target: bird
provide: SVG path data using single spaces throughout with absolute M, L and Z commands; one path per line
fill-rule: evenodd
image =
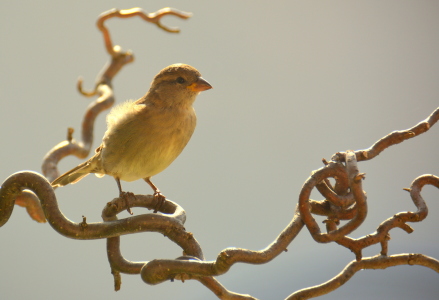
M 197 96 L 201 92 L 212 88 L 211 84 L 203 78 L 198 70 L 189 65 L 178 63 L 164 68 L 155 76 L 147 93 L 137 101 L 129 100 L 113 108 L 106 118 L 107 128 L 101 143 L 91 158 L 58 177 L 51 183 L 52 187 L 57 187 L 75 183 L 91 173 L 99 177 L 106 175 L 114 177 L 118 187 L 120 197 L 126 197 L 129 193 L 122 191 L 120 180 L 129 182 L 142 179 L 153 189 L 155 198 L 159 206 L 167 199 L 151 181 L 151 177 L 165 170 L 181 153 L 189 141 L 196 127 L 196 116 L 193 104 Z M 128 204 L 128 211 L 132 214 Z

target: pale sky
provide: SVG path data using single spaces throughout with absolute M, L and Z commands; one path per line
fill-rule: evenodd
M 2 138 L 1 181 L 19 170 L 41 171 L 41 162 L 46 152 L 65 138 L 67 127 L 75 127 L 77 139 L 85 108 L 91 100 L 80 96 L 75 89 L 78 76 L 84 77 L 84 87 L 90 90 L 98 73 L 108 59 L 101 36 L 95 25 L 98 14 L 110 9 L 140 7 L 150 13 L 168 5 L 194 14 L 186 21 L 171 16 L 164 18 L 163 23 L 181 28 L 180 35 L 169 34 L 138 18 L 108 20 L 114 43 L 134 52 L 135 61 L 123 69 L 113 81 L 117 103 L 141 97 L 148 89 L 153 76 L 166 66 L 178 62 L 194 65 L 215 88 L 201 94 L 195 103 L 198 119 L 196 131 L 185 150 L 172 165 L 152 180 L 168 198 L 179 203 L 187 212 L 186 228 L 200 242 L 207 260 L 214 260 L 221 250 L 230 246 L 258 250 L 269 245 L 291 220 L 301 187 L 312 171 L 322 167 L 321 158 L 329 159 L 337 151 L 364 149 L 392 131 L 410 128 L 428 116 L 439 105 L 439 2 L 435 1 L 161 1 L 6 1 L 0 5 L 1 54 L 0 59 L 0 94 L 3 104 L 0 114 L 0 133 Z M 122 289 L 115 293 L 106 254 L 105 240 L 84 241 L 68 239 L 55 232 L 48 224 L 39 224 L 30 219 L 23 208 L 16 207 L 9 221 L 0 229 L 1 257 L 0 291 L 3 299 L 193 299 L 217 299 L 214 295 L 197 281 L 168 282 L 155 286 L 146 285 L 138 275 L 122 275 Z M 317 244 L 304 228 L 284 253 L 268 264 L 258 266 L 238 264 L 217 279 L 230 290 L 267 300 L 284 299 L 294 291 L 327 281 L 341 271 L 355 257 L 350 251 L 335 244 Z M 416 210 L 407 192 L 403 191 L 417 176 L 428 173 L 439 175 L 437 156 L 439 129 L 437 123 L 429 132 L 386 150 L 373 160 L 359 163 L 359 169 L 367 175 L 362 185 L 368 195 L 369 215 L 362 226 L 350 236 L 356 238 L 374 232 L 380 223 L 398 212 Z M 436 299 L 439 292 L 438 275 L 430 269 L 418 266 L 401 266 L 385 270 L 360 272 L 338 290 L 319 299 Z M 89 222 L 100 222 L 103 206 L 119 194 L 113 178 L 89 176 L 77 184 L 59 188 L 56 192 L 61 210 L 71 221 L 80 222 L 84 214 Z M 438 258 L 439 190 L 425 186 L 423 196 L 430 210 L 426 221 L 410 224 L 416 230 L 410 235 L 396 228 L 390 232 L 389 254 L 421 253 Z M 122 252 L 128 260 L 140 261 L 181 256 L 181 249 L 160 234 L 142 233 L 122 237 Z M 151 194 L 149 186 L 141 180 L 131 183 L 122 183 L 124 188 L 135 193 Z M 94 148 L 98 146 L 105 130 L 104 113 L 96 121 Z M 70 156 L 59 164 L 62 173 L 82 162 Z M 365 257 L 378 254 L 381 247 L 373 246 L 364 251 Z M 134 215 L 148 212 L 139 208 L 133 208 Z M 322 199 L 316 191 L 312 197 Z

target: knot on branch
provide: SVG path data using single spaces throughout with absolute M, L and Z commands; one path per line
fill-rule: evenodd
M 414 231 L 406 222 L 420 222 L 428 215 L 428 209 L 420 194 L 423 185 L 430 184 L 439 188 L 438 176 L 430 175 L 425 175 L 418 177 L 407 191 L 409 191 L 413 202 L 417 208 L 417 212 L 407 212 L 399 213 L 381 223 L 375 232 L 361 238 L 353 239 L 347 236 L 362 224 L 367 214 L 366 194 L 362 191 L 361 182 L 365 177 L 363 173 L 359 173 L 357 162 L 357 158 L 365 157 L 365 151 L 350 151 L 336 153 L 333 157 L 333 161 L 328 162 L 324 160 L 324 167 L 312 173 L 303 186 L 299 198 L 299 209 L 304 222 L 315 241 L 322 243 L 335 242 L 350 249 L 355 255 L 358 261 L 362 259 L 362 249 L 379 242 L 382 246 L 381 255 L 387 255 L 387 245 L 390 238 L 389 231 L 397 226 L 409 234 Z M 326 233 L 322 233 L 312 214 L 316 214 L 325 216 Z M 314 186 L 326 198 L 322 201 L 309 200 L 309 197 Z M 397 135 L 405 137 L 413 136 L 413 131 L 405 132 L 394 132 L 388 136 Z M 338 228 L 339 220 L 349 220 L 347 223 Z M 327 178 L 332 178 L 336 181 L 333 188 Z M 430 123 L 421 121 L 421 127 Z

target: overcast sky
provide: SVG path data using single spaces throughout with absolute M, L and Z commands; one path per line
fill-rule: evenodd
M 321 158 L 329 159 L 337 151 L 364 149 L 392 131 L 411 127 L 427 117 L 439 104 L 439 1 L 184 1 L 17 1 L 3 0 L 0 6 L 0 96 L 3 104 L 0 113 L 0 132 L 3 148 L 0 163 L 0 181 L 20 170 L 41 171 L 41 162 L 46 152 L 65 138 L 67 127 L 75 127 L 77 139 L 85 108 L 91 100 L 80 96 L 75 89 L 77 77 L 83 75 L 85 88 L 90 89 L 96 76 L 108 59 L 101 36 L 95 24 L 98 15 L 108 9 L 141 7 L 150 13 L 168 5 L 194 14 L 188 21 L 169 16 L 162 23 L 182 28 L 180 35 L 169 34 L 138 18 L 108 20 L 114 43 L 134 52 L 136 61 L 122 69 L 113 82 L 117 102 L 141 97 L 148 89 L 153 76 L 165 66 L 179 62 L 193 64 L 215 88 L 201 94 L 195 103 L 198 119 L 197 129 L 185 150 L 171 166 L 152 180 L 167 197 L 179 203 L 187 212 L 186 229 L 193 233 L 202 246 L 207 260 L 212 260 L 226 247 L 238 247 L 255 250 L 265 248 L 291 220 L 301 187 L 312 171 L 322 167 Z M 30 219 L 23 208 L 17 207 L 8 222 L 0 230 L 1 257 L 0 289 L 3 299 L 217 299 L 212 293 L 196 281 L 168 282 L 155 286 L 147 286 L 138 275 L 122 275 L 122 289 L 116 294 L 106 255 L 105 240 L 83 241 L 68 239 L 58 234 L 47 224 L 39 224 Z M 325 282 L 341 271 L 355 257 L 350 251 L 335 244 L 317 244 L 304 228 L 285 252 L 268 264 L 259 266 L 239 264 L 218 278 L 229 290 L 268 300 L 283 299 L 296 290 Z M 369 212 L 366 222 L 350 236 L 356 238 L 373 232 L 380 223 L 398 212 L 415 210 L 407 192 L 403 191 L 417 176 L 427 173 L 439 175 L 438 149 L 439 129 L 437 125 L 423 135 L 388 149 L 373 160 L 359 163 L 360 172 L 367 173 L 363 186 L 368 195 Z M 436 299 L 439 292 L 438 274 L 421 266 L 402 266 L 384 270 L 359 272 L 340 289 L 320 299 Z M 80 222 L 84 214 L 89 222 L 99 222 L 103 206 L 119 194 L 113 178 L 89 176 L 77 184 L 59 188 L 56 192 L 61 210 L 71 221 Z M 438 258 L 439 190 L 425 186 L 423 195 L 430 209 L 429 216 L 421 223 L 411 224 L 415 231 L 410 235 L 398 229 L 392 230 L 388 253 L 421 253 Z M 122 237 L 122 252 L 128 260 L 140 261 L 181 256 L 181 249 L 159 234 L 142 233 Z M 137 193 L 151 194 L 150 187 L 141 180 L 123 184 L 124 189 Z M 93 149 L 98 146 L 105 130 L 104 114 L 97 118 Z M 70 156 L 59 164 L 62 173 L 82 162 Z M 367 256 L 378 255 L 380 248 L 374 245 L 363 252 Z M 134 214 L 148 213 L 144 209 L 134 208 Z M 314 199 L 321 199 L 320 195 L 313 193 Z

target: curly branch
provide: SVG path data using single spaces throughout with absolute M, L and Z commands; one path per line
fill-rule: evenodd
M 173 15 L 183 19 L 189 19 L 192 15 L 191 13 L 185 12 L 175 9 L 167 7 L 159 10 L 156 12 L 147 14 L 140 8 L 137 7 L 135 8 L 119 10 L 115 8 L 105 12 L 100 15 L 97 22 L 97 26 L 102 33 L 103 34 L 105 46 L 108 53 L 112 56 L 117 55 L 118 51 L 115 51 L 111 39 L 108 29 L 105 27 L 104 22 L 108 19 L 115 17 L 124 18 L 128 18 L 136 16 L 140 17 L 144 20 L 151 23 L 156 24 L 160 28 L 168 32 L 173 33 L 177 33 L 181 31 L 177 28 L 172 28 L 161 24 L 160 21 L 163 16 L 169 15 Z
M 193 279 L 197 280 L 205 286 L 215 294 L 219 299 L 226 300 L 258 300 L 258 299 L 250 295 L 245 295 L 232 292 L 228 290 L 222 285 L 213 277 L 197 277 Z
M 120 46 L 112 43 L 109 31 L 104 24 L 105 21 L 113 17 L 126 18 L 137 16 L 139 16 L 146 21 L 155 24 L 160 28 L 168 32 L 177 33 L 181 30 L 177 28 L 170 28 L 165 26 L 160 23 L 161 18 L 166 15 L 174 15 L 183 19 L 189 18 L 192 14 L 187 12 L 180 11 L 172 8 L 165 8 L 161 9 L 156 12 L 148 14 L 144 13 L 142 9 L 138 8 L 133 8 L 129 9 L 121 10 L 116 9 L 112 9 L 103 13 L 99 16 L 96 24 L 98 28 L 102 33 L 106 50 L 111 57 L 110 63 L 105 66 L 97 78 L 94 90 L 89 92 L 83 90 L 82 85 L 83 81 L 82 78 L 78 78 L 77 88 L 81 94 L 88 97 L 96 95 L 99 84 L 106 84 L 111 86 L 111 82 L 114 77 L 121 69 L 126 64 L 134 61 L 134 56 L 130 50 L 124 52 Z
M 110 108 L 115 102 L 112 88 L 108 85 L 102 84 L 98 86 L 98 91 L 99 97 L 89 105 L 84 116 L 82 124 L 82 141 L 77 141 L 72 138 L 73 128 L 68 128 L 67 140 L 59 143 L 48 152 L 43 159 L 42 168 L 43 173 L 51 182 L 60 175 L 57 167 L 60 160 L 69 155 L 74 155 L 79 158 L 82 159 L 86 158 L 89 154 L 93 141 L 93 137 L 94 123 L 98 115 L 102 112 Z
M 186 219 L 185 211 L 182 208 L 171 201 L 167 200 L 160 209 L 160 212 L 170 214 L 166 217 L 172 218 L 179 221 L 181 225 L 178 229 L 170 223 L 168 224 L 168 228 L 159 231 L 154 228 L 151 228 L 146 231 L 155 231 L 163 233 L 166 236 L 172 241 L 181 246 L 181 247 L 187 255 L 193 256 L 202 259 L 204 258 L 201 247 L 191 233 L 186 232 L 183 226 Z M 133 262 L 125 259 L 122 255 L 120 249 L 120 236 L 116 236 L 107 239 L 107 254 L 111 269 L 115 273 L 139 274 L 142 268 L 146 262 Z M 127 200 L 121 201 L 117 198 L 107 204 L 102 213 L 102 217 L 105 222 L 117 221 L 116 215 L 127 208 Z M 149 202 L 141 198 L 139 200 L 137 196 L 135 200 L 133 196 L 128 203 L 130 207 L 145 207 L 149 209 L 154 209 L 153 197 L 148 197 Z M 120 281 L 120 275 L 114 279 Z M 155 217 L 151 215 L 153 219 Z
M 339 152 L 334 155 L 331 162 L 324 161 L 325 167 L 314 172 L 304 185 L 299 198 L 301 213 L 304 221 L 313 238 L 319 242 L 327 242 L 334 241 L 355 253 L 357 261 L 362 260 L 362 249 L 377 243 L 381 244 L 381 254 L 387 255 L 387 244 L 390 239 L 389 231 L 397 226 L 410 234 L 414 230 L 405 222 L 417 222 L 423 220 L 426 216 L 428 211 L 425 203 L 420 195 L 420 190 L 424 184 L 438 185 L 436 177 L 432 175 L 425 175 L 415 180 L 410 191 L 414 203 L 418 209 L 417 213 L 405 212 L 396 214 L 379 225 L 376 232 L 357 239 L 353 239 L 346 236 L 363 222 L 356 222 L 364 219 L 367 212 L 366 202 L 357 202 L 363 198 L 360 189 L 351 189 L 350 193 L 340 188 L 336 193 L 329 185 L 327 178 L 334 177 L 339 187 L 347 181 L 342 172 L 329 170 L 341 162 L 347 162 L 347 167 L 354 157 L 358 159 L 370 159 L 376 156 L 387 147 L 401 142 L 406 139 L 419 135 L 426 131 L 437 122 L 439 115 L 439 107 L 425 120 L 405 131 L 397 131 L 390 134 L 380 140 L 367 150 Z M 311 214 L 327 215 L 326 226 L 327 234 L 323 234 Z M 309 200 L 310 192 L 315 186 L 326 199 L 322 201 Z M 341 219 L 352 220 L 340 228 L 336 228 Z M 357 190 L 357 195 L 352 194 Z M 368 152 L 373 153 L 371 157 Z M 359 219 L 358 214 L 362 215 Z
M 200 277 L 209 276 L 217 276 L 225 273 L 230 269 L 233 264 L 238 263 L 263 264 L 269 262 L 283 252 L 286 251 L 288 246 L 301 230 L 304 224 L 297 210 L 292 220 L 276 239 L 275 241 L 263 250 L 258 251 L 236 248 L 228 248 L 220 252 L 215 261 L 203 261 L 191 259 L 189 260 L 169 260 L 163 259 L 150 261 L 142 268 L 141 273 L 142 279 L 149 284 L 157 284 L 174 278 L 176 274 L 187 274 Z
M 373 233 L 357 239 L 353 239 L 346 236 L 336 240 L 337 243 L 349 249 L 356 254 L 356 259 L 359 261 L 362 257 L 361 250 L 374 244 L 381 243 L 382 248 L 381 253 L 383 255 L 387 255 L 387 244 L 390 239 L 389 231 L 392 229 L 398 227 L 410 234 L 414 230 L 405 222 L 419 222 L 425 219 L 428 213 L 428 208 L 420 193 L 425 184 L 429 184 L 439 188 L 439 177 L 432 175 L 422 175 L 414 180 L 409 190 L 413 201 L 418 210 L 417 212 L 402 212 L 398 213 L 384 221 L 378 226 L 377 230 Z M 332 231 L 336 229 L 335 223 L 327 222 L 328 231 Z
M 324 243 L 330 242 L 338 239 L 350 233 L 361 225 L 367 214 L 367 207 L 366 198 L 361 187 L 361 181 L 362 177 L 358 172 L 354 152 L 348 152 L 349 157 L 346 169 L 339 163 L 332 162 L 312 174 L 307 180 L 303 186 L 299 198 L 299 209 L 304 222 L 312 236 L 317 242 Z M 312 189 L 326 178 L 330 177 L 339 178 L 338 174 L 342 173 L 347 171 L 351 190 L 356 201 L 356 214 L 350 221 L 340 228 L 327 233 L 322 233 L 317 223 L 311 214 L 311 208 L 309 199 Z
M 183 250 L 189 253 L 192 253 L 190 241 L 194 238 L 184 238 L 186 233 L 183 226 L 184 212 L 182 208 L 173 202 L 168 200 L 159 211 L 164 212 L 168 212 L 172 213 L 168 215 L 158 214 L 144 214 L 119 220 L 114 220 L 105 222 L 91 223 L 82 222 L 77 224 L 66 218 L 59 208 L 54 191 L 49 182 L 45 177 L 35 172 L 27 171 L 22 171 L 10 175 L 3 183 L 0 190 L 0 226 L 6 223 L 12 212 L 16 197 L 24 190 L 31 190 L 40 200 L 42 209 L 47 220 L 54 230 L 67 237 L 81 240 L 106 238 L 139 232 L 152 231 L 159 232 L 165 235 L 178 244 L 182 246 Z M 153 196 L 147 195 L 136 195 L 136 197 L 131 197 L 127 199 L 116 198 L 107 205 L 106 209 L 111 210 L 126 209 L 126 205 L 133 207 L 146 207 L 151 210 L 157 205 L 157 201 Z
M 38 198 L 35 194 L 28 190 L 24 190 L 22 193 L 17 196 L 15 200 L 15 204 L 21 206 L 21 207 L 25 207 L 27 212 L 32 219 L 40 223 L 45 223 L 46 221 L 44 214 L 44 212 L 40 204 L 40 202 Z
M 431 115 L 411 128 L 405 130 L 399 131 L 395 131 L 387 135 L 379 140 L 368 149 L 355 151 L 356 156 L 358 161 L 363 161 L 372 159 L 377 156 L 383 151 L 389 147 L 400 143 L 411 138 L 418 136 L 423 133 L 427 132 L 439 119 L 439 106 Z M 333 155 L 332 160 L 341 162 L 345 161 L 345 152 L 340 152 Z
M 352 278 L 358 271 L 368 269 L 387 269 L 385 268 L 401 265 L 418 265 L 427 267 L 439 273 L 439 261 L 431 257 L 420 254 L 398 254 L 400 255 L 384 256 L 379 256 L 364 258 L 360 261 L 351 261 L 344 269 L 344 270 L 330 280 L 320 285 L 304 289 L 297 291 L 285 299 L 288 300 L 302 300 L 320 296 L 328 293 L 338 288 Z
M 87 223 L 85 216 L 82 222 L 76 223 L 66 218 L 60 210 L 52 187 L 47 179 L 54 180 L 59 174 L 57 167 L 60 160 L 68 155 L 74 155 L 81 159 L 87 157 L 92 147 L 94 124 L 97 116 L 115 103 L 111 81 L 125 65 L 133 61 L 134 57 L 131 51 L 124 52 L 120 46 L 113 44 L 105 21 L 113 17 L 126 18 L 137 16 L 168 32 L 177 33 L 179 29 L 161 25 L 161 17 L 171 14 L 185 20 L 192 14 L 168 8 L 147 14 L 139 8 L 122 10 L 113 9 L 103 13 L 98 17 L 97 26 L 102 33 L 105 47 L 112 58 L 97 78 L 94 91 L 84 91 L 82 78 L 78 80 L 77 86 L 80 93 L 88 97 L 99 95 L 98 99 L 89 105 L 83 119 L 80 142 L 73 139 L 73 129 L 69 128 L 66 141 L 61 142 L 49 151 L 44 158 L 42 168 L 46 178 L 36 172 L 24 171 L 13 174 L 5 180 L 0 189 L 0 227 L 10 218 L 15 204 L 26 207 L 32 218 L 39 222 L 48 221 L 55 231 L 67 237 L 81 240 L 107 238 L 107 253 L 114 280 L 116 291 L 121 287 L 121 273 L 140 274 L 144 282 L 153 285 L 168 280 L 198 280 L 221 299 L 257 299 L 251 296 L 230 292 L 214 277 L 228 272 L 235 263 L 264 264 L 283 253 L 305 225 L 312 236 L 319 243 L 335 242 L 355 253 L 356 260 L 348 264 L 342 272 L 324 284 L 297 291 L 286 299 L 305 299 L 325 294 L 334 290 L 348 281 L 357 271 L 365 269 L 380 269 L 400 265 L 422 265 L 439 273 L 439 260 L 420 254 L 403 254 L 386 256 L 391 229 L 398 227 L 409 233 L 414 231 L 406 222 L 419 222 L 426 218 L 429 210 L 421 195 L 422 186 L 429 184 L 439 188 L 439 177 L 432 175 L 423 175 L 415 179 L 408 190 L 417 210 L 398 213 L 381 223 L 375 232 L 355 240 L 347 236 L 361 225 L 367 216 L 367 205 L 365 193 L 362 189 L 363 174 L 359 172 L 357 162 L 372 159 L 389 147 L 428 131 L 439 120 L 439 107 L 428 118 L 407 130 L 395 131 L 380 139 L 369 148 L 364 150 L 341 152 L 334 154 L 330 162 L 324 161 L 324 167 L 312 173 L 302 187 L 297 208 L 291 221 L 273 242 L 261 251 L 236 248 L 227 248 L 221 251 L 215 261 L 204 261 L 202 249 L 192 233 L 185 231 L 186 214 L 182 207 L 168 200 L 160 206 L 160 214 L 143 214 L 118 220 L 117 214 L 129 207 L 157 208 L 157 200 L 152 196 L 136 195 L 127 199 L 116 198 L 107 204 L 102 212 L 103 223 Z M 183 256 L 175 259 L 160 259 L 136 262 L 127 260 L 121 253 L 119 236 L 141 232 L 157 232 L 163 234 L 183 249 Z M 362 258 L 362 248 L 381 243 L 381 256 Z M 312 214 L 326 216 L 326 232 L 322 232 Z M 321 201 L 310 200 L 310 193 L 315 188 L 326 198 Z M 338 228 L 339 220 L 347 220 L 346 224 Z M 330 184 L 329 178 L 335 179 L 335 185 Z

